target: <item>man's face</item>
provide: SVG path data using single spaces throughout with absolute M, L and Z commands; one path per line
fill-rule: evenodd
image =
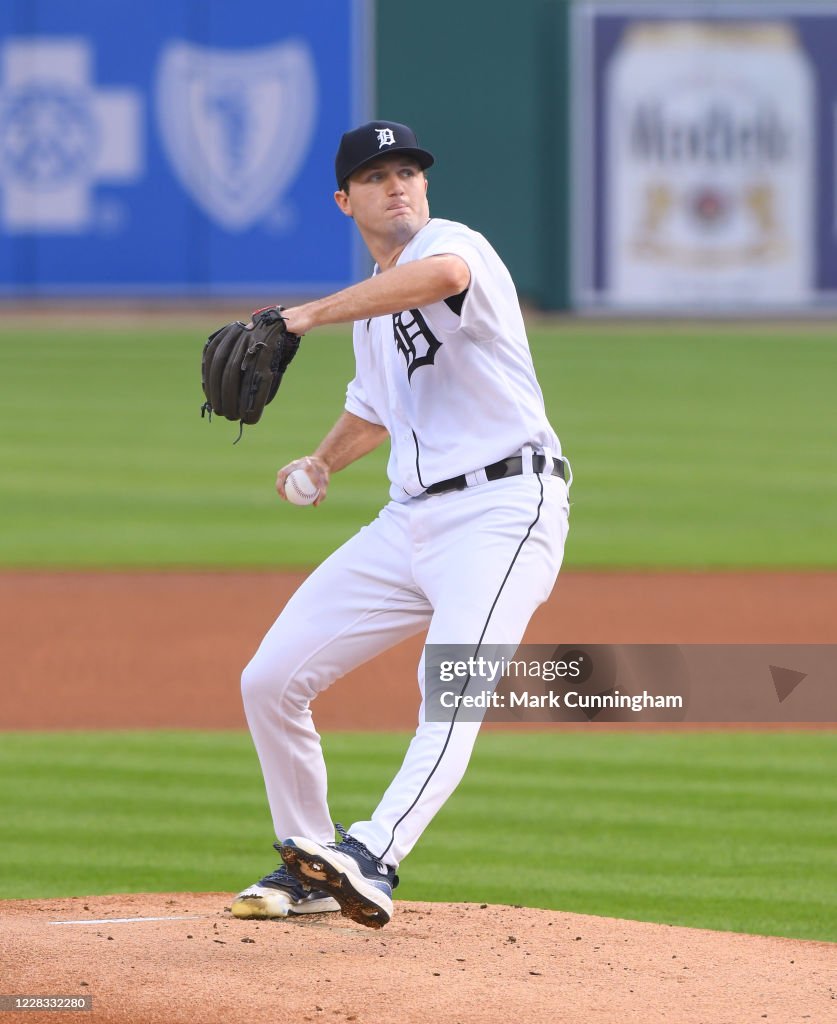
M 429 208 L 426 195 L 428 182 L 417 161 L 407 155 L 393 154 L 370 161 L 351 176 L 348 183 L 349 192 L 338 191 L 334 197 L 344 214 L 353 217 L 361 232 L 397 241 L 407 241 L 429 220 Z

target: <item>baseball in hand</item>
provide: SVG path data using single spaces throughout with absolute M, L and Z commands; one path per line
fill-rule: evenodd
M 312 481 L 306 471 L 300 468 L 295 470 L 288 475 L 285 482 L 285 494 L 288 501 L 295 505 L 304 506 L 312 504 L 317 498 L 319 494 L 319 489 Z

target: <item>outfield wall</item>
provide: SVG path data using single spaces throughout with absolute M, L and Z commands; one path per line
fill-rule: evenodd
M 258 0 L 235 3 L 200 0 L 151 0 L 141 5 L 112 4 L 102 0 L 13 0 L 0 5 L 0 294 L 176 295 L 322 292 L 345 286 L 365 269 L 351 225 L 332 204 L 334 144 L 346 127 L 369 114 L 372 88 L 371 0 L 324 0 L 294 7 Z
M 781 0 L 518 0 L 512 10 L 504 0 L 427 0 L 417 12 L 374 0 L 325 0 L 277 13 L 271 0 L 153 0 L 136 9 L 94 0 L 11 0 L 0 8 L 0 295 L 305 295 L 341 288 L 367 271 L 369 263 L 349 223 L 332 204 L 334 151 L 341 131 L 370 116 L 409 121 L 438 160 L 430 175 L 433 214 L 463 220 L 487 235 L 507 262 L 524 297 L 544 308 L 652 312 L 804 311 L 833 305 L 837 293 L 837 64 L 837 0 L 811 4 Z

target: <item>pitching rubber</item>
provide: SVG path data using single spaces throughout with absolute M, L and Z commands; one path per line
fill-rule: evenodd
M 392 918 L 393 906 L 391 898 L 370 882 L 365 880 L 355 861 L 336 850 L 328 849 L 311 840 L 296 837 L 284 841 L 280 852 L 282 859 L 294 876 L 307 883 L 317 883 L 318 887 L 328 891 L 338 903 L 343 914 L 355 922 L 374 929 L 382 928 Z

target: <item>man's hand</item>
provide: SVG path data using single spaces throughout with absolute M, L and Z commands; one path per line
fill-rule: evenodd
M 315 325 L 307 304 L 295 307 L 281 308 L 281 313 L 287 331 L 300 337 L 309 332 Z M 253 326 L 253 318 L 244 326 L 249 331 Z M 254 316 L 263 310 L 256 310 L 253 315 Z M 266 309 L 279 307 L 263 307 Z
M 297 469 L 303 469 L 320 492 L 312 505 L 317 506 L 325 500 L 331 473 L 339 471 L 379 446 L 389 435 L 386 428 L 358 417 L 344 410 L 334 427 L 323 440 L 314 454 L 297 459 L 279 470 L 276 480 L 276 489 L 282 500 L 287 500 L 285 484 L 290 474 Z
M 295 460 L 278 471 L 276 482 L 276 489 L 280 497 L 284 500 L 288 501 L 285 489 L 285 483 L 289 475 L 297 469 L 303 469 L 320 492 L 312 505 L 317 506 L 325 500 L 330 477 L 330 470 L 324 459 L 316 455 L 312 455 Z
M 301 337 L 306 334 L 316 325 L 309 313 L 307 304 L 283 309 L 282 314 L 288 331 Z

